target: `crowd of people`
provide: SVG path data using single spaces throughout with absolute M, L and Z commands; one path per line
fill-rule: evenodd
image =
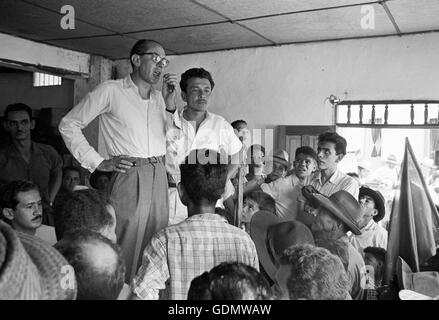
M 61 120 L 59 130 L 66 146 L 80 166 L 63 165 L 62 159 L 52 147 L 32 141 L 31 131 L 35 125 L 30 106 L 20 103 L 7 106 L 3 121 L 11 139 L 10 145 L 0 151 L 1 208 L 0 231 L 0 299 L 48 299 L 237 300 L 273 300 L 277 299 L 344 300 L 389 299 L 391 290 L 406 289 L 394 283 L 384 286 L 383 277 L 389 231 L 380 223 L 386 215 L 386 201 L 381 192 L 342 172 L 338 166 L 346 154 L 347 140 L 335 132 L 319 134 L 317 150 L 305 145 L 296 149 L 294 161 L 290 161 L 286 150 L 275 150 L 269 158 L 263 145 L 248 145 L 249 129 L 246 121 L 238 120 L 230 123 L 223 117 L 208 110 L 210 96 L 215 85 L 211 74 L 203 68 L 190 68 L 180 76 L 163 72 L 169 63 L 162 45 L 153 40 L 139 40 L 130 51 L 132 73 L 122 79 L 106 81 L 92 91 Z M 99 126 L 106 155 L 98 153 L 88 142 L 82 131 L 94 118 L 99 118 Z M 186 105 L 177 109 L 177 86 Z M 163 79 L 161 92 L 153 87 Z M 266 172 L 266 159 L 272 163 L 270 172 Z M 84 169 L 92 174 L 85 180 Z

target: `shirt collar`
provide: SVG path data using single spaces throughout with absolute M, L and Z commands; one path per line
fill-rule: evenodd
M 203 220 L 218 221 L 227 222 L 226 218 L 217 214 L 213 213 L 202 213 L 204 214 L 199 214 L 193 215 L 187 218 L 186 220 Z
M 368 223 L 363 229 L 364 231 L 368 231 L 374 228 L 376 224 L 376 223 L 372 218 Z
M 124 88 L 129 88 L 133 87 L 137 88 L 137 87 L 132 80 L 131 75 L 132 74 L 127 75 L 123 80 L 123 84 Z
M 37 155 L 44 154 L 43 150 L 42 150 L 38 144 L 32 141 L 31 144 L 31 154 L 33 155 Z M 12 153 L 17 154 L 15 155 L 20 155 L 20 154 L 18 150 L 15 146 L 14 144 L 10 144 L 9 149 L 11 152 Z
M 179 117 L 175 117 L 174 123 L 177 127 L 181 129 L 182 127 L 182 123 L 183 121 L 188 122 L 183 116 L 183 111 L 187 109 L 187 105 L 179 111 L 178 116 Z M 212 114 L 208 111 L 206 109 L 206 116 L 204 120 L 203 119 L 203 123 L 206 121 L 210 120 L 212 118 Z
M 342 177 L 341 173 L 342 172 L 337 169 L 336 170 L 332 175 L 327 181 L 328 183 L 328 181 L 332 184 L 338 184 L 340 181 Z M 320 171 L 318 171 L 312 180 L 318 180 L 321 185 L 322 183 L 322 176 Z

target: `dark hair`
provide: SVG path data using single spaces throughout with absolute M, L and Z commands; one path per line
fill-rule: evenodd
M 9 208 L 15 210 L 17 205 L 19 202 L 17 196 L 19 192 L 27 192 L 33 190 L 39 191 L 38 186 L 34 183 L 30 181 L 22 180 L 15 180 L 3 185 L 0 192 L 1 192 L 0 198 L 1 200 L 0 206 L 3 210 L 3 208 Z
M 117 300 L 124 283 L 125 271 L 125 263 L 120 248 L 105 237 L 96 232 L 86 229 L 82 229 L 67 233 L 64 238 L 54 246 L 67 260 L 74 270 L 78 288 L 77 300 Z M 110 265 L 101 266 L 101 261 L 97 261 L 95 256 L 91 257 L 87 250 L 92 245 L 96 246 L 103 245 L 110 247 L 115 255 L 114 264 Z
M 181 75 L 181 79 L 180 84 L 181 91 L 186 93 L 189 78 L 197 78 L 208 79 L 210 83 L 211 87 L 211 90 L 213 90 L 215 84 L 210 73 L 206 70 L 202 68 L 191 68 L 186 71 Z
M 32 121 L 32 109 L 27 105 L 23 103 L 16 103 L 14 104 L 9 104 L 6 108 L 4 114 L 4 119 L 7 120 L 8 120 L 8 114 L 11 112 L 24 111 L 28 113 L 30 121 L 31 119 Z
M 240 127 L 243 126 L 247 126 L 247 122 L 244 120 L 236 120 L 232 122 L 231 125 L 234 129 L 239 130 Z
M 346 155 L 347 142 L 346 139 L 335 132 L 327 132 L 320 134 L 318 137 L 318 144 L 320 144 L 326 142 L 330 142 L 335 144 L 335 150 L 337 155 L 340 154 Z
M 376 247 L 367 247 L 363 250 L 364 254 L 368 253 L 374 256 L 377 260 L 383 262 L 381 263 L 385 263 L 386 254 L 386 250 L 384 248 Z
M 108 211 L 106 206 L 110 204 L 103 194 L 91 189 L 85 189 L 66 193 L 54 204 L 55 230 L 57 239 L 62 239 L 65 233 L 73 230 L 86 228 L 94 231 L 99 232 L 104 228 L 112 225 L 116 222 Z
M 255 150 L 261 150 L 265 157 L 265 149 L 262 145 L 256 144 L 252 144 L 254 145 L 251 145 L 247 152 L 247 161 L 250 165 L 254 164 L 253 158 Z
M 130 54 L 129 59 L 132 67 L 134 66 L 132 61 L 131 59 L 134 54 L 139 54 L 139 55 L 143 53 L 147 50 L 152 46 L 162 46 L 160 43 L 154 40 L 145 39 L 141 39 L 136 42 L 132 48 Z
M 209 271 L 193 279 L 188 292 L 187 300 L 269 300 L 273 299 L 272 291 L 266 279 L 254 268 L 245 264 L 238 262 L 223 262 Z
M 309 244 L 293 245 L 286 249 L 280 259 L 281 264 L 289 267 L 291 271 L 287 280 L 286 285 L 288 289 L 290 299 L 294 300 L 298 299 L 319 300 L 342 300 L 346 299 L 350 288 L 350 283 L 347 274 L 339 257 L 332 254 L 327 249 L 313 246 Z
M 186 158 L 184 163 L 180 164 L 181 179 L 181 183 L 186 191 L 190 199 L 195 204 L 199 204 L 204 200 L 214 204 L 221 196 L 224 192 L 227 178 L 227 173 L 228 165 L 221 155 L 217 152 L 212 150 L 205 149 L 197 150 L 192 151 Z
M 317 161 L 317 155 L 314 149 L 308 146 L 304 146 L 297 148 L 295 152 L 295 158 L 297 158 L 299 154 L 304 154 L 309 156 L 313 158 L 313 159 Z
M 258 205 L 260 210 L 271 212 L 275 214 L 276 214 L 275 200 L 268 194 L 262 191 L 257 190 L 249 193 L 244 196 L 244 200 L 247 199 L 251 199 L 255 201 Z
M 65 176 L 68 171 L 70 171 L 77 172 L 81 178 L 81 171 L 78 167 L 74 166 L 68 166 L 63 168 L 63 176 Z

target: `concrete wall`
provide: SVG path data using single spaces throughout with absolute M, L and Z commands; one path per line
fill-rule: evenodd
M 332 109 L 329 103 L 324 100 L 332 93 L 342 99 L 439 99 L 439 34 L 424 34 L 411 36 L 325 42 L 265 48 L 258 48 L 176 56 L 170 57 L 171 63 L 166 72 L 170 72 L 180 74 L 188 68 L 202 66 L 211 72 L 216 83 L 210 109 L 225 116 L 230 121 L 242 118 L 247 120 L 252 128 L 267 128 L 279 125 L 332 125 Z M 116 61 L 119 78 L 128 72 L 127 61 Z
M 8 104 L 20 102 L 27 104 L 33 109 L 50 108 L 71 108 L 73 105 L 73 80 L 62 78 L 62 86 L 34 87 L 33 84 L 33 73 L 30 72 L 17 70 L 16 72 L 0 72 L 0 115 L 3 115 L 4 110 Z

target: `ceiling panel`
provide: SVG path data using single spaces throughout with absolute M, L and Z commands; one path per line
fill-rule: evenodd
M 359 7 L 354 7 L 316 12 L 312 12 L 253 20 L 240 22 L 245 25 L 278 43 L 285 43 L 307 41 L 314 41 L 328 39 L 370 36 L 396 33 L 395 29 L 388 18 L 383 8 L 379 5 L 374 5 L 375 19 L 375 29 L 362 29 L 361 21 L 365 14 L 361 12 Z
M 149 32 L 134 34 L 137 38 L 150 38 L 158 41 L 171 50 L 177 53 L 202 52 L 205 51 L 220 50 L 232 48 L 255 46 L 263 46 L 272 44 L 255 34 L 235 24 L 229 23 L 211 26 L 189 27 L 170 30 L 165 30 L 158 32 Z
M 103 26 L 110 29 L 120 32 L 144 31 L 150 29 L 196 24 L 202 23 L 224 21 L 220 16 L 209 11 L 195 4 L 188 0 L 123 0 L 70 0 L 65 2 L 74 7 L 76 17 L 91 23 Z M 59 0 L 26 0 L 36 4 L 59 11 L 61 6 Z
M 110 59 L 128 58 L 132 47 L 137 40 L 115 35 L 117 36 L 110 36 L 90 38 L 65 40 L 60 40 L 48 41 L 47 43 L 64 48 L 90 53 L 97 55 L 101 55 Z
M 11 34 L 31 39 L 38 40 L 52 38 L 75 37 L 106 34 L 108 32 L 102 29 L 98 28 L 76 21 L 74 30 L 65 30 L 61 28 L 60 23 L 62 15 L 42 9 L 26 3 L 16 0 L 0 0 L 0 32 Z
M 434 30 L 439 30 L 439 0 L 399 0 L 388 2 L 387 4 L 397 24 L 401 30 L 401 32 L 410 32 Z
M 363 3 L 369 1 L 359 0 L 267 0 L 269 1 L 259 0 L 195 0 L 195 1 L 211 8 L 232 19 L 239 19 L 290 12 L 323 8 L 345 5 L 349 5 Z

